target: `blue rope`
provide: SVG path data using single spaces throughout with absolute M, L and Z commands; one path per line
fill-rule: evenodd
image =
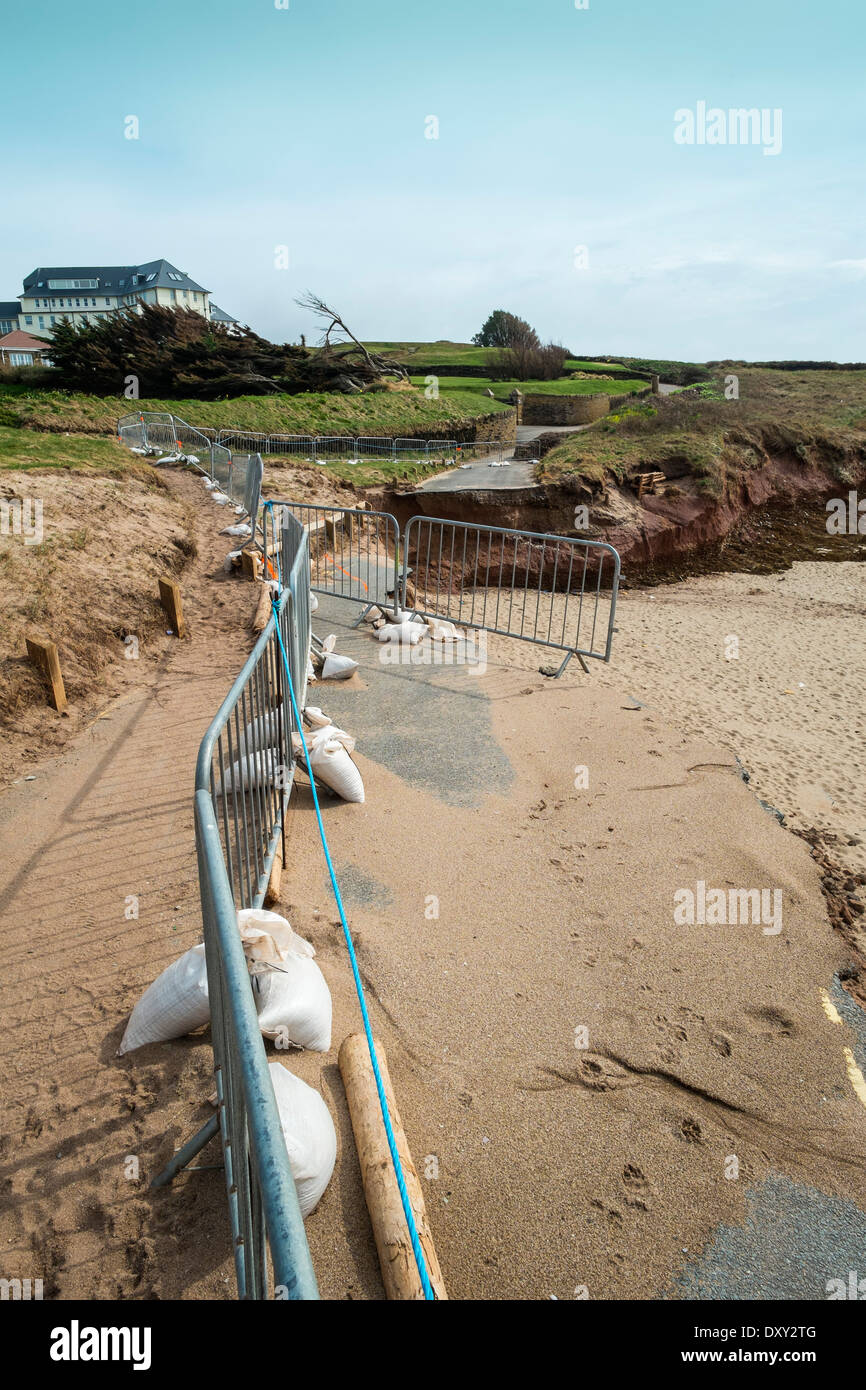
M 435 1295 L 427 1272 L 426 1263 L 405 1183 L 405 1179 L 389 1114 L 388 1105 L 377 1056 L 356 955 L 326 837 L 313 775 L 279 622 L 280 604 L 273 598 L 275 629 L 285 669 L 295 722 L 300 736 L 311 787 L 318 826 L 331 883 L 336 901 L 347 946 L 387 1138 L 398 1187 L 419 1275 L 426 1301 L 435 1301 Z

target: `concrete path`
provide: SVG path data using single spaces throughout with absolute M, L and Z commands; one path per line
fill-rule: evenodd
M 430 478 L 416 489 L 417 492 L 449 492 L 501 490 L 536 486 L 534 479 L 534 464 L 530 461 L 519 460 L 507 463 L 502 466 L 492 466 L 487 462 L 483 461 Z

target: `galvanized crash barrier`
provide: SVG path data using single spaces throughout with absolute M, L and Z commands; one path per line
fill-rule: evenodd
M 615 548 L 603 542 L 417 516 L 406 525 L 403 544 L 402 606 L 419 614 L 565 651 L 557 677 L 575 654 L 586 671 L 585 658 L 610 660 L 621 560 Z
M 294 556 L 282 595 L 278 619 L 272 615 L 200 745 L 195 780 L 195 824 L 218 1108 L 217 1114 L 175 1157 L 153 1185 L 166 1185 L 218 1132 L 221 1136 L 239 1298 L 317 1299 L 318 1291 L 281 1126 L 236 916 L 238 908 L 261 906 L 278 844 L 282 839 L 285 863 L 285 818 L 293 779 L 292 704 L 275 624 L 279 622 L 298 709 L 304 708 L 309 640 L 309 603 L 305 610 L 300 597 L 309 594 L 309 550 L 304 528 L 290 515 L 284 518 Z
M 181 454 L 189 465 L 208 476 L 252 519 L 257 516 L 261 487 L 261 459 L 258 453 L 234 455 L 229 447 L 219 441 L 215 429 L 200 430 L 170 412 L 134 412 L 118 419 L 117 432 L 119 440 L 131 449 L 160 450 L 167 454 Z
M 218 441 L 234 450 L 250 450 L 266 455 L 270 454 L 302 458 L 310 462 L 340 458 L 354 464 L 377 459 L 418 459 L 425 462 L 440 461 L 444 464 L 454 460 L 459 446 L 456 441 L 448 439 L 423 439 L 380 437 L 316 436 L 289 434 L 270 434 L 233 428 L 219 430 Z
M 369 510 L 281 501 L 274 503 L 275 508 L 292 514 L 304 525 L 309 535 L 311 574 L 311 587 L 315 592 L 358 600 L 364 605 L 364 612 L 374 605 L 396 602 L 401 582 L 399 525 L 394 515 Z

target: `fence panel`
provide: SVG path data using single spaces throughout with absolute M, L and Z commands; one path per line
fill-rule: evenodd
M 274 505 L 293 514 L 309 531 L 310 587 L 317 592 L 356 600 L 368 606 L 395 602 L 400 588 L 400 543 L 399 526 L 394 515 L 366 510 L 283 501 Z
M 315 437 L 306 435 L 288 434 L 271 435 L 260 432 L 231 429 L 220 429 L 217 441 L 235 450 L 264 454 L 296 455 L 313 458 Z
M 317 1298 L 316 1283 L 276 1105 L 247 966 L 236 922 L 236 909 L 262 904 L 277 844 L 285 832 L 285 814 L 293 778 L 292 742 L 293 716 L 276 629 L 279 623 L 299 708 L 304 704 L 306 662 L 309 645 L 309 561 L 306 536 L 298 522 L 289 516 L 287 526 L 294 529 L 295 550 L 290 585 L 283 590 L 278 618 L 272 617 L 203 740 L 196 770 L 195 821 L 220 1125 L 239 1294 L 243 1298 L 267 1298 L 269 1291 L 269 1248 L 275 1282 L 289 1298 Z
M 409 520 L 404 535 L 403 606 L 426 616 L 445 618 L 461 626 L 476 628 L 563 650 L 572 655 L 610 660 L 620 568 L 619 554 L 608 543 L 418 516 Z
M 360 437 L 355 440 L 355 454 L 360 457 L 372 456 L 377 457 L 389 457 L 393 455 L 394 449 L 394 441 L 389 437 Z
M 318 457 L 354 457 L 356 442 L 355 437 L 339 436 L 318 436 L 315 441 L 314 454 Z

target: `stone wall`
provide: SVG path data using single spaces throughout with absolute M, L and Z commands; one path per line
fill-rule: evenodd
M 554 425 L 587 424 L 603 417 L 609 410 L 609 397 L 605 395 L 550 395 L 533 393 L 524 395 L 521 414 L 521 423 L 525 425 Z

